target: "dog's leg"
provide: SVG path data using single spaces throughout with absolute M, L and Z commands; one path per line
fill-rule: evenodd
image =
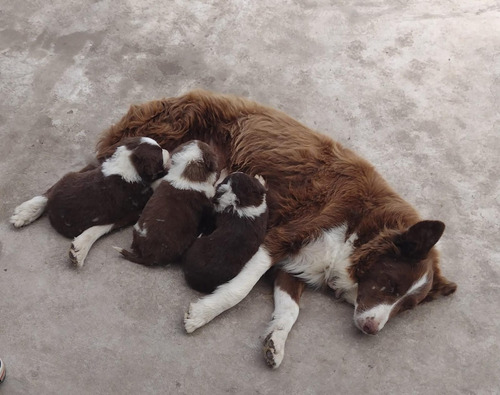
M 86 257 L 89 251 L 92 246 L 98 239 L 112 230 L 114 225 L 110 224 L 108 225 L 100 225 L 92 227 L 86 230 L 74 239 L 71 245 L 69 253 L 70 260 L 74 264 L 79 268 L 83 266 Z
M 17 228 L 30 224 L 42 215 L 47 205 L 48 199 L 46 196 L 37 196 L 21 204 L 15 208 L 14 213 L 10 218 L 10 222 Z
M 228 282 L 218 287 L 212 294 L 200 299 L 196 302 L 190 304 L 188 312 L 185 314 L 184 323 L 187 332 L 191 333 L 202 326 L 209 322 L 218 315 L 239 303 L 247 295 L 262 276 L 272 265 L 272 260 L 267 250 L 262 245 L 251 259 L 245 265 L 238 275 Z
M 275 308 L 273 314 L 272 319 L 266 332 L 263 348 L 265 360 L 268 365 L 273 368 L 279 367 L 284 357 L 285 342 L 292 327 L 296 321 L 299 313 L 299 300 L 304 288 L 304 283 L 286 272 L 280 270 L 275 280 L 274 291 L 274 300 Z

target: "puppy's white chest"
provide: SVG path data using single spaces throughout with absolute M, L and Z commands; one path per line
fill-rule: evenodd
M 283 261 L 283 269 L 288 272 L 300 278 L 310 285 L 316 287 L 327 285 L 336 291 L 336 295 L 343 295 L 348 302 L 352 302 L 352 295 L 357 287 L 357 285 L 350 277 L 347 270 L 351 264 L 350 257 L 354 248 L 353 243 L 357 239 L 357 235 L 353 234 L 346 241 L 347 224 L 342 225 L 323 232 L 322 235 L 302 248 L 298 254 Z

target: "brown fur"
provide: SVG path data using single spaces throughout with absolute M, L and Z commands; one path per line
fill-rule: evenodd
M 320 235 L 322 231 L 348 222 L 349 233 L 357 232 L 358 239 L 355 245 L 358 255 L 370 245 L 378 248 L 379 241 L 383 245 L 384 235 L 397 237 L 420 220 L 416 211 L 392 190 L 368 162 L 329 138 L 313 131 L 281 112 L 238 97 L 214 94 L 203 91 L 194 91 L 183 96 L 155 101 L 131 107 L 129 111 L 119 122 L 104 133 L 98 144 L 98 153 L 101 158 L 109 155 L 109 148 L 126 136 L 149 136 L 158 141 L 162 147 L 170 150 L 184 142 L 196 138 L 216 146 L 221 156 L 220 163 L 231 171 L 242 171 L 251 175 L 260 174 L 266 179 L 269 190 L 268 201 L 270 211 L 269 226 L 265 244 L 275 263 L 286 257 L 299 251 L 302 246 Z M 434 281 L 428 297 L 452 293 L 457 286 L 440 275 L 437 253 L 432 249 L 427 258 L 434 271 Z

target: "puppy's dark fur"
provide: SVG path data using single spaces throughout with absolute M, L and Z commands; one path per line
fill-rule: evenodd
M 207 212 L 211 210 L 211 199 L 215 191 L 214 183 L 217 170 L 217 163 L 215 154 L 208 144 L 197 141 L 191 141 L 180 146 L 171 153 L 172 166 L 168 175 L 164 178 L 147 204 L 134 229 L 131 251 L 117 249 L 125 258 L 136 263 L 147 265 L 163 265 L 181 260 L 181 256 L 201 232 L 202 219 Z M 190 189 L 178 189 L 176 182 L 180 179 L 193 183 L 204 183 L 211 192 L 208 197 L 205 192 Z M 183 162 L 183 151 L 195 143 L 200 150 L 201 156 L 195 161 Z M 180 166 L 185 166 L 179 178 L 167 180 Z
M 196 239 L 183 258 L 183 269 L 186 280 L 191 287 L 201 292 L 210 293 L 218 286 L 234 278 L 257 251 L 264 239 L 266 232 L 268 216 L 268 209 L 266 204 L 265 210 L 257 215 L 241 215 L 241 209 L 257 207 L 265 202 L 266 192 L 265 188 L 258 180 L 243 173 L 234 173 L 226 177 L 218 187 L 214 200 L 215 207 L 217 211 L 215 223 L 216 228 L 213 233 Z M 224 200 L 228 184 L 236 199 L 227 205 Z
M 119 146 L 125 146 L 132 151 L 131 160 L 141 180 L 137 182 L 128 182 L 119 174 L 105 176 L 102 171 L 102 165 L 83 172 L 73 173 L 68 173 L 44 194 L 48 199 L 46 210 L 52 226 L 60 233 L 67 237 L 75 237 L 92 226 L 108 224 L 115 224 L 115 228 L 133 224 L 139 216 L 141 211 L 152 194 L 151 182 L 164 174 L 164 166 L 161 147 L 141 142 L 139 138 L 130 138 L 123 141 Z

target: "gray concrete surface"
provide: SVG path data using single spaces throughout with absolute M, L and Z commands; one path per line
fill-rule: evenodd
M 0 356 L 8 366 L 7 380 L 0 388 L 1 394 L 224 394 L 355 394 L 378 393 L 425 394 L 491 394 L 500 392 L 500 271 L 499 266 L 500 174 L 500 7 L 498 1 L 324 1 L 110 1 L 0 1 Z M 352 324 L 352 307 L 335 301 L 330 293 L 307 291 L 301 303 L 300 317 L 288 340 L 285 360 L 277 372 L 266 368 L 261 355 L 262 334 L 272 313 L 272 289 L 266 282 L 260 283 L 242 303 L 190 337 L 183 332 L 182 318 L 187 305 L 199 295 L 187 288 L 177 267 L 152 270 L 122 261 L 110 247 L 130 243 L 130 228 L 99 241 L 79 273 L 68 265 L 69 241 L 52 231 L 46 218 L 17 232 L 7 223 L 15 205 L 43 191 L 67 171 L 80 168 L 91 156 L 99 133 L 122 116 L 130 104 L 176 95 L 197 87 L 242 95 L 283 110 L 313 128 L 326 133 L 372 161 L 393 186 L 427 218 L 444 220 L 448 227 L 440 244 L 444 274 L 459 285 L 457 293 L 394 318 L 375 338 L 362 335 Z

